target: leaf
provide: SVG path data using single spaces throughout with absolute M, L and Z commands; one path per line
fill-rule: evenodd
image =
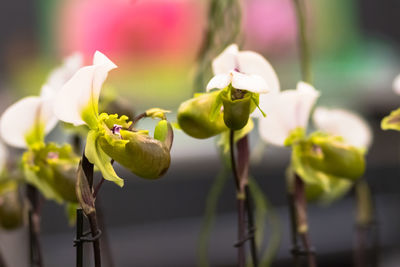
M 86 216 L 95 212 L 95 200 L 93 196 L 92 190 L 88 182 L 88 180 L 82 167 L 82 162 L 80 162 L 77 174 L 76 192 L 78 200 L 79 203 Z
M 95 165 L 101 172 L 104 178 L 105 179 L 111 181 L 115 183 L 121 187 L 124 185 L 124 181 L 117 175 L 113 167 L 110 162 L 111 158 L 103 151 L 101 147 L 98 143 L 99 134 L 97 130 L 90 130 L 88 134 L 87 139 L 85 150 L 85 155 L 91 163 Z

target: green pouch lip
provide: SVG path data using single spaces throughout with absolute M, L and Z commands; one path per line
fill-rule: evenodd
M 232 100 L 229 94 L 232 92 L 228 91 L 225 91 L 221 93 L 221 97 L 224 109 L 224 121 L 228 128 L 235 130 L 239 130 L 243 128 L 247 123 L 249 119 L 250 115 L 251 103 L 251 94 L 247 92 L 243 98 L 239 99 Z

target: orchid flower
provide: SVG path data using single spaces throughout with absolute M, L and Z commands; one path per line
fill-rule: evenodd
M 104 179 L 112 181 L 122 187 L 125 182 L 116 173 L 111 163 L 111 159 L 113 159 L 139 176 L 153 179 L 162 176 L 168 168 L 170 163 L 170 150 L 172 142 L 172 129 L 166 120 L 165 111 L 158 109 L 147 111 L 144 116 L 161 119 L 156 128 L 154 138 L 149 137 L 148 131 L 132 131 L 132 122 L 128 122 L 128 117 L 123 115 L 119 118 L 117 114 L 111 115 L 104 113 L 99 114 L 99 98 L 102 86 L 111 70 L 118 67 L 102 53 L 95 51 L 93 65 L 82 67 L 63 86 L 56 96 L 54 103 L 54 111 L 59 120 L 76 125 L 87 125 L 90 130 L 88 134 L 85 149 L 85 157 L 101 171 Z
M 395 130 L 400 131 L 400 108 L 398 108 L 390 113 L 389 115 L 384 118 L 383 119 L 381 123 L 381 128 L 384 130 Z M 400 74 L 394 79 L 393 84 L 393 90 L 396 94 L 400 95 Z
M 306 183 L 306 192 L 309 199 L 316 199 L 326 201 L 331 201 L 349 188 L 353 181 L 361 177 L 365 169 L 364 151 L 360 146 L 367 145 L 370 139 L 370 133 L 364 131 L 367 127 L 354 115 L 340 111 L 329 112 L 325 109 L 318 109 L 314 119 L 319 131 L 313 132 L 307 136 L 307 129 L 310 113 L 319 95 L 312 85 L 303 82 L 299 82 L 296 90 L 289 90 L 283 91 L 267 102 L 263 102 L 259 105 L 268 112 L 268 117 L 259 119 L 259 132 L 262 139 L 268 143 L 280 146 L 292 146 L 291 169 Z M 359 126 L 353 135 L 350 131 L 354 129 L 348 127 L 349 123 Z M 340 123 L 347 124 L 346 128 L 340 127 Z M 360 135 L 357 141 L 354 134 Z
M 225 49 L 222 53 L 213 60 L 212 67 L 215 76 L 208 83 L 206 89 L 207 93 L 194 95 L 196 96 L 181 104 L 178 113 L 178 122 L 181 128 L 188 134 L 196 138 L 208 138 L 228 130 L 242 130 L 248 123 L 250 115 L 258 105 L 260 96 L 268 92 L 273 93 L 277 93 L 280 89 L 278 79 L 274 70 L 268 61 L 259 54 L 251 51 L 239 51 L 237 44 L 232 44 Z M 254 111 L 255 116 L 259 115 Z
M 80 55 L 76 54 L 71 57 L 67 58 L 62 66 L 51 73 L 48 80 L 42 88 L 40 96 L 32 96 L 26 97 L 9 106 L 4 112 L 0 119 L 0 134 L 5 143 L 13 147 L 27 149 L 22 157 L 22 166 L 26 181 L 38 188 L 45 197 L 56 201 L 60 203 L 65 201 L 70 202 L 76 202 L 75 187 L 75 171 L 79 160 L 74 154 L 71 147 L 68 144 L 61 147 L 53 143 L 45 144 L 45 135 L 53 129 L 57 123 L 57 119 L 54 114 L 52 104 L 55 95 L 60 88 L 60 84 L 66 81 L 74 70 L 80 65 L 81 59 Z

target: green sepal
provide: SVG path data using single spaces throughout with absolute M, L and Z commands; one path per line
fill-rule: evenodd
M 243 137 L 252 131 L 254 127 L 254 123 L 252 119 L 250 118 L 247 123 L 246 126 L 239 130 L 234 132 L 234 143 L 235 143 Z M 230 140 L 229 142 L 230 135 L 229 131 L 224 131 L 226 132 L 221 133 L 219 140 L 217 144 L 222 148 L 223 153 L 228 153 L 230 148 Z
M 66 202 L 77 202 L 75 191 L 76 174 L 79 158 L 74 154 L 70 145 L 59 146 L 54 143 L 45 144 L 41 143 L 32 146 L 22 155 L 22 166 L 26 181 L 34 186 L 47 198 L 55 201 L 59 203 Z
M 213 91 L 215 92 L 200 94 L 196 97 L 188 100 L 182 103 L 179 108 L 177 116 L 178 123 L 181 129 L 187 134 L 195 138 L 203 139 L 211 137 L 219 134 L 224 131 L 228 130 L 224 122 L 223 117 L 223 113 L 221 109 L 215 108 L 215 103 L 220 96 L 220 91 Z M 210 119 L 213 112 L 218 111 L 214 120 Z
M 22 197 L 21 197 L 17 187 L 15 187 L 14 190 L 7 191 L 0 195 L 0 226 L 7 230 L 12 230 L 22 226 L 24 221 L 24 203 Z
M 255 105 L 262 114 L 264 118 L 265 117 L 267 116 L 264 111 L 263 111 L 259 105 L 259 94 L 255 93 L 251 93 L 252 105 Z M 253 110 L 254 110 L 254 108 L 250 108 Z
M 172 146 L 174 134 L 173 133 L 173 129 L 170 123 L 166 120 L 161 120 L 156 126 L 154 132 L 154 139 L 158 140 L 161 142 L 170 150 Z
M 85 149 L 85 155 L 89 161 L 97 167 L 100 171 L 104 179 L 111 181 L 115 183 L 121 187 L 124 185 L 124 180 L 119 177 L 116 173 L 111 163 L 111 159 L 103 150 L 99 142 L 100 137 L 105 134 L 99 130 L 90 130 L 88 134 Z
M 381 123 L 381 128 L 384 130 L 395 130 L 400 131 L 400 108 L 398 108 L 390 113 L 390 114 L 383 119 Z
M 221 98 L 224 110 L 223 112 L 224 114 L 223 118 L 225 123 L 227 127 L 233 130 L 239 130 L 244 127 L 249 119 L 251 111 L 252 97 L 251 93 L 246 92 L 243 98 L 233 100 L 231 97 L 231 90 L 224 90 L 221 94 Z
M 306 196 L 308 201 L 318 202 L 322 204 L 329 204 L 333 202 L 338 199 L 342 198 L 349 191 L 353 185 L 351 181 L 339 177 L 329 176 L 328 183 L 329 181 L 329 187 L 328 185 L 329 190 L 324 189 L 318 184 L 306 184 L 305 188 Z

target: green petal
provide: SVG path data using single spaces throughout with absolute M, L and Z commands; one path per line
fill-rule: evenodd
M 93 164 L 100 170 L 102 174 L 104 179 L 114 182 L 121 187 L 124 185 L 124 181 L 117 175 L 111 163 L 111 158 L 105 153 L 101 147 L 98 142 L 99 132 L 95 130 L 91 130 L 88 134 L 87 139 L 85 150 L 85 154 L 89 161 Z
M 382 120 L 381 124 L 381 128 L 384 130 L 395 130 L 400 131 L 400 108 L 398 109 L 393 111 L 387 116 Z

